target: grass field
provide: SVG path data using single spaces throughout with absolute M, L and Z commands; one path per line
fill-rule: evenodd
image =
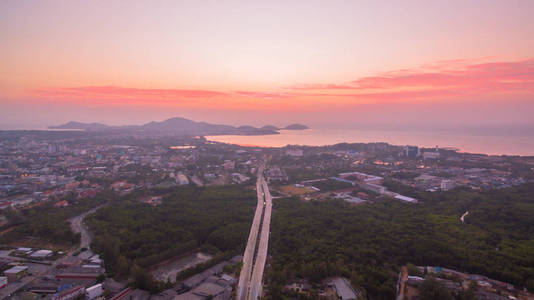
M 308 194 L 315 192 L 317 192 L 315 190 L 309 187 L 298 187 L 294 185 L 287 185 L 279 187 L 280 192 L 284 193 L 282 194 L 293 195 L 298 196 Z
M 13 242 L 9 244 L 9 246 L 16 247 L 27 247 L 35 249 L 47 249 L 55 251 L 65 251 L 73 247 L 73 245 L 64 243 L 52 243 L 48 241 L 42 239 L 36 238 L 23 238 Z

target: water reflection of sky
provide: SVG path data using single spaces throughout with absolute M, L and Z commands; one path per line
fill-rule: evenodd
M 277 135 L 248 136 L 236 135 L 206 136 L 208 140 L 213 141 L 251 146 L 272 147 L 282 147 L 289 144 L 294 145 L 305 145 L 316 146 L 329 145 L 344 142 L 354 143 L 385 142 L 395 145 L 415 145 L 425 147 L 446 147 L 457 148 L 464 152 L 479 153 L 494 155 L 502 154 L 515 155 L 534 155 L 534 137 L 525 135 L 493 135 L 486 133 L 482 134 L 450 131 L 378 130 L 338 129 L 310 129 L 299 131 L 282 131 Z
M 195 149 L 196 147 L 197 146 L 187 145 L 182 145 L 180 146 L 171 146 L 168 148 L 175 150 L 180 150 Z

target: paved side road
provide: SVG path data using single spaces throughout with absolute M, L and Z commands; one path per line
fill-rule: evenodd
M 81 235 L 80 248 L 87 248 L 90 246 L 92 238 L 90 233 L 86 226 L 83 223 L 84 218 L 88 215 L 93 213 L 97 210 L 107 205 L 107 203 L 102 205 L 101 205 L 90 210 L 78 216 L 72 218 L 68 221 L 71 223 L 71 228 L 74 233 L 80 233 Z
M 27 286 L 42 275 L 49 273 L 65 258 L 54 261 L 50 266 L 45 267 L 37 276 L 27 276 L 23 278 L 18 282 L 13 283 L 9 283 L 5 288 L 0 289 L 0 299 L 11 299 L 13 298 L 12 294 L 23 288 Z M 78 216 L 74 217 L 69 220 L 73 232 L 81 234 L 80 248 L 86 247 L 85 248 L 89 247 L 91 241 L 91 237 L 90 233 L 86 227 L 83 223 L 84 218 L 88 215 L 95 212 L 95 211 L 104 206 L 108 204 L 106 203 L 90 210 Z M 74 248 L 68 251 L 66 258 L 73 256 L 73 254 L 78 248 Z
M 462 215 L 460 219 L 463 224 L 465 219 L 465 218 L 469 213 L 469 212 L 467 209 L 466 212 Z

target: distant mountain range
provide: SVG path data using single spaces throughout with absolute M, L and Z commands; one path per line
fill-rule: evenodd
M 255 135 L 278 134 L 280 130 L 302 130 L 310 128 L 301 124 L 292 124 L 282 128 L 269 125 L 259 128 L 247 125 L 237 127 L 228 125 L 212 124 L 204 122 L 197 122 L 183 118 L 175 117 L 159 122 L 154 121 L 141 125 L 110 126 L 102 123 L 84 123 L 72 121 L 58 126 L 51 126 L 48 128 L 53 129 L 97 131 L 108 131 L 112 130 L 131 131 L 156 132 L 165 132 L 180 133 L 186 135 Z

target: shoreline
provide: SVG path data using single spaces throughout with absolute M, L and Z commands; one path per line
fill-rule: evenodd
M 261 139 L 257 136 L 233 135 L 203 135 L 207 141 L 228 144 L 232 144 L 247 147 L 270 148 L 282 148 L 287 146 L 302 147 L 323 147 L 346 143 L 348 144 L 357 143 L 367 144 L 372 143 L 386 143 L 393 146 L 400 146 L 413 145 L 423 148 L 431 149 L 437 147 L 444 150 L 450 150 L 465 154 L 496 156 L 521 157 L 534 157 L 534 137 L 526 136 L 489 136 L 450 134 L 431 134 L 424 132 L 362 130 L 324 129 L 311 129 L 300 131 L 281 131 L 279 135 L 263 135 Z

